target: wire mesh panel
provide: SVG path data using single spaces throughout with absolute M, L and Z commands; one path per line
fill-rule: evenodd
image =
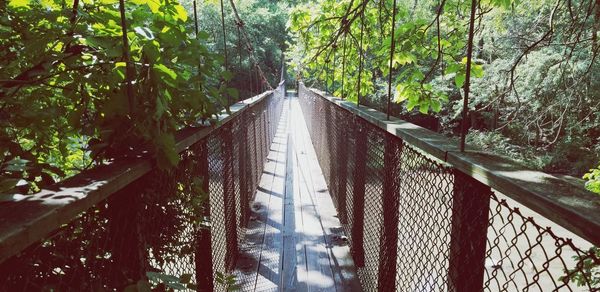
M 51 235 L 0 264 L 0 291 L 121 291 L 132 285 L 158 285 L 164 288 L 200 290 L 226 290 L 217 280 L 219 274 L 229 274 L 235 262 L 238 247 L 242 240 L 248 215 L 248 204 L 252 199 L 265 159 L 264 154 L 273 138 L 273 127 L 281 114 L 284 85 L 241 111 L 180 154 L 181 161 L 176 168 L 168 171 L 153 170 L 77 216 L 69 223 L 54 231 Z
M 597 248 L 582 240 L 565 239 L 574 234 L 499 193 L 494 193 L 490 187 L 437 159 L 343 107 L 300 84 L 299 93 L 301 107 L 322 169 L 348 241 L 363 289 L 369 291 L 600 291 L 600 253 Z

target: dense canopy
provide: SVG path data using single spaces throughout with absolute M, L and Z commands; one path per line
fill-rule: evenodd
M 564 0 L 542 1 L 486 0 L 482 1 L 439 0 L 243 1 L 102 0 L 69 2 L 62 0 L 9 0 L 0 4 L 0 160 L 1 166 L 0 193 L 7 195 L 17 188 L 28 193 L 116 157 L 143 155 L 154 157 L 165 170 L 179 161 L 174 149 L 174 133 L 179 129 L 207 121 L 231 103 L 270 88 L 279 81 L 284 54 L 289 65 L 288 80 L 300 79 L 335 95 L 370 106 L 457 138 L 461 133 L 461 120 L 469 127 L 467 141 L 475 146 L 513 158 L 529 167 L 559 173 L 588 178 L 588 189 L 599 191 L 599 170 L 589 171 L 600 161 L 600 84 L 598 59 L 600 18 L 600 3 L 596 0 L 568 1 Z M 468 95 L 469 116 L 462 116 L 464 96 Z

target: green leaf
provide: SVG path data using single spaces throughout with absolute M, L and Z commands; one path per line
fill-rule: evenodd
M 472 64 L 471 72 L 473 76 L 477 78 L 481 78 L 484 76 L 484 72 L 483 67 L 482 65 L 474 64 Z
M 406 106 L 408 111 L 412 111 L 414 107 L 418 105 L 418 100 L 410 99 L 409 99 Z
M 166 107 L 163 102 L 161 97 L 159 96 L 157 96 L 156 101 L 156 110 L 154 116 L 155 120 L 160 120 L 166 110 Z
M 159 10 L 161 5 L 160 0 L 148 0 L 147 3 L 147 4 L 153 13 L 157 13 Z
M 29 7 L 31 0 L 11 0 L 8 2 L 8 6 L 14 8 L 29 8 Z
M 148 272 L 146 273 L 147 277 L 151 280 L 158 281 L 165 283 L 174 282 L 179 282 L 179 278 L 171 275 L 155 272 Z
M 174 71 L 162 64 L 154 64 L 153 67 L 158 73 L 161 73 L 161 75 L 170 77 L 173 81 L 174 80 L 177 78 L 177 74 Z
M 209 39 L 210 35 L 208 32 L 204 31 L 200 31 L 198 34 L 197 38 L 203 40 Z
M 432 99 L 430 104 L 433 111 L 435 112 L 439 112 L 441 109 L 441 104 L 439 100 L 437 99 Z
M 456 63 L 451 63 L 453 64 L 448 65 L 445 71 L 445 74 L 450 74 L 454 73 L 459 72 L 460 68 L 461 70 L 461 65 L 460 65 Z
M 423 114 L 427 114 L 429 109 L 429 101 L 425 100 L 421 102 L 419 106 L 419 111 Z
M 398 84 L 396 87 L 395 103 L 396 102 L 401 102 L 409 98 L 409 94 L 408 94 L 407 90 L 411 90 L 408 88 L 403 84 Z
M 229 71 L 223 71 L 221 74 L 224 80 L 229 81 L 233 78 L 233 73 Z
M 188 16 L 187 12 L 184 7 L 180 5 L 176 5 L 175 7 L 177 14 L 178 18 L 185 22 L 188 18 Z
M 175 139 L 172 133 L 162 133 L 155 139 L 155 143 L 157 147 L 157 161 L 159 169 L 168 169 L 176 165 L 179 160 L 179 156 L 176 150 Z M 166 277 L 170 275 L 162 275 Z
M 464 73 L 458 73 L 455 77 L 455 84 L 458 88 L 462 88 L 463 84 L 464 86 L 465 79 L 466 77 Z
M 19 172 L 24 171 L 30 168 L 28 165 L 30 162 L 29 160 L 15 158 L 5 163 L 6 166 L 2 167 L 4 171 L 13 172 Z
M 394 63 L 396 63 L 402 65 L 414 63 L 417 61 L 417 57 L 414 55 L 408 52 L 400 52 L 400 53 L 394 56 Z

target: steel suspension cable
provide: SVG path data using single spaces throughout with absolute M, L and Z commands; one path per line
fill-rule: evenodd
M 333 70 L 331 80 L 332 78 L 332 95 L 334 95 L 335 89 L 335 78 L 337 59 L 337 44 L 334 44 L 334 49 L 333 66 Z
M 361 106 L 360 105 L 361 97 L 361 84 L 362 80 L 363 60 L 364 59 L 363 52 L 363 45 L 364 23 L 364 10 L 363 10 L 360 17 L 361 23 L 360 35 L 359 50 L 359 67 L 357 87 L 357 107 Z
M 242 54 L 243 50 L 241 49 L 241 45 L 240 28 L 241 23 L 236 22 L 237 26 L 237 35 L 238 43 L 237 47 L 238 51 L 238 58 L 239 56 L 238 63 L 239 63 L 238 65 L 240 69 L 241 72 L 242 70 Z
M 253 64 L 257 70 L 257 73 L 262 82 L 270 90 L 274 88 L 269 84 L 268 80 L 260 67 L 257 59 L 254 55 L 254 51 L 249 37 L 243 25 L 244 24 L 238 12 L 234 2 L 230 0 L 230 4 L 232 8 L 234 15 L 239 23 L 241 23 L 241 32 L 248 50 L 249 52 L 249 59 Z
M 224 56 L 224 60 L 225 70 L 229 69 L 228 68 L 228 56 L 227 52 L 226 35 L 225 23 L 224 16 L 224 7 L 223 0 L 220 0 L 221 18 L 222 27 L 223 37 Z
M 391 39 L 390 56 L 389 63 L 388 86 L 388 90 L 387 113 L 387 120 L 390 120 L 391 105 L 392 95 L 392 84 L 393 60 L 395 49 L 395 21 L 397 6 L 397 1 L 395 0 L 393 2 L 392 18 L 391 35 Z
M 326 63 L 325 72 L 325 93 L 327 94 L 329 91 L 328 84 L 330 69 L 330 60 L 328 57 L 325 62 Z
M 473 45 L 475 16 L 477 7 L 477 0 L 471 0 L 471 9 L 469 25 L 469 31 L 467 47 L 467 58 L 464 91 L 463 108 L 461 126 L 460 151 L 464 153 L 466 136 L 468 129 L 467 123 L 469 107 L 468 109 L 468 103 L 470 88 L 470 80 L 472 60 Z
M 198 24 L 197 9 L 197 5 L 196 0 L 193 1 L 194 19 L 195 33 L 196 39 L 198 39 L 199 29 Z
M 342 71 L 341 90 L 341 98 L 343 99 L 345 98 L 344 89 L 345 73 L 346 55 L 346 32 L 344 33 L 343 42 L 343 46 L 342 65 Z

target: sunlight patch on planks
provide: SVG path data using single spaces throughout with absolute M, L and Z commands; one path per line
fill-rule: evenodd
M 297 98 L 287 98 L 275 140 L 271 147 L 268 160 L 261 178 L 260 187 L 252 204 L 253 214 L 246 233 L 246 242 L 242 245 L 235 273 L 243 291 L 361 291 L 348 246 L 334 242 L 332 238 L 342 236 L 339 221 L 313 148 Z

